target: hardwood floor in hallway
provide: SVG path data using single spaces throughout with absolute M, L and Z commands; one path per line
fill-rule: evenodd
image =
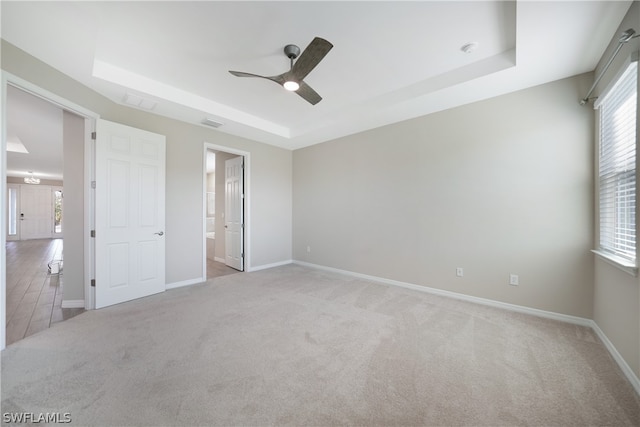
M 59 274 L 49 272 L 49 264 L 61 261 L 63 257 L 63 239 L 36 239 L 20 241 L 7 241 L 6 248 L 7 275 L 6 282 L 6 345 L 9 345 L 28 336 L 48 328 L 55 323 L 71 318 L 86 310 L 79 308 L 62 308 L 64 273 L 63 268 Z M 238 273 L 239 271 L 227 266 L 223 263 L 207 259 L 207 279 Z
M 64 278 L 63 271 L 57 274 L 49 272 L 49 265 L 62 261 L 63 239 L 38 239 L 21 241 L 7 241 L 6 248 L 7 275 L 6 280 L 6 342 L 7 346 L 23 338 L 48 328 L 54 324 L 82 313 L 85 309 L 71 308 L 61 308 Z

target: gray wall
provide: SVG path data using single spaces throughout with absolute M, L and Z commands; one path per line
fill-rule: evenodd
M 64 276 L 63 301 L 84 301 L 84 167 L 84 118 L 77 116 L 64 110 L 63 115 L 63 147 L 64 169 L 63 173 L 64 181 L 63 185 L 64 221 Z
M 101 115 L 101 118 L 165 135 L 167 139 L 166 193 L 166 279 L 169 284 L 192 280 L 202 277 L 203 244 L 202 228 L 203 176 L 203 162 L 204 142 L 249 152 L 251 156 L 251 200 L 250 223 L 251 241 L 250 268 L 291 260 L 291 243 L 292 239 L 291 170 L 292 155 L 291 151 L 233 136 L 208 128 L 162 117 L 116 104 L 29 55 L 3 40 L 1 53 L 2 69 Z
M 596 257 L 595 262 L 595 279 L 594 320 L 606 335 L 636 375 L 640 378 L 640 282 L 638 277 L 634 277 Z M 628 28 L 633 28 L 640 34 L 640 2 L 635 1 L 632 5 L 620 26 L 612 38 L 611 44 L 603 56 L 596 71 L 598 75 L 603 66 L 610 58 L 612 51 L 616 48 L 620 34 Z M 640 38 L 636 38 L 624 46 L 594 92 L 594 96 L 598 95 L 610 82 L 631 52 L 640 50 Z
M 321 265 L 569 315 L 591 318 L 593 306 L 593 259 L 590 250 L 593 244 L 593 110 L 579 106 L 578 101 L 590 85 L 593 75 L 586 74 L 294 151 L 294 259 Z M 509 273 L 519 274 L 520 286 L 509 286 Z M 464 278 L 455 277 L 455 267 L 464 267 Z

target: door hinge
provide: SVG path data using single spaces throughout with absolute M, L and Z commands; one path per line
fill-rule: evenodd
M 90 235 L 90 237 L 95 238 L 95 230 L 91 230 Z
M 96 140 L 97 138 L 97 131 L 96 133 L 95 131 L 91 133 L 91 138 L 92 140 Z
M 96 181 L 91 181 L 91 188 L 94 189 L 96 188 Z
M 96 286 L 96 282 L 95 279 L 91 279 L 91 284 L 90 282 L 91 287 L 95 287 Z

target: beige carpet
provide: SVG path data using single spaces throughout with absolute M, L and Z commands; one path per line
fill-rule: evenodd
M 640 424 L 640 400 L 602 344 L 590 329 L 296 266 L 292 265 L 253 273 L 236 274 L 105 309 L 85 313 L 8 347 L 2 354 L 2 412 L 70 413 L 73 425 L 331 425 L 534 426 L 623 426 Z

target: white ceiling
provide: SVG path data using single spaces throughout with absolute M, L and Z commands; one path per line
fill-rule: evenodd
M 593 70 L 632 1 L 475 1 L 343 2 L 339 1 L 249 2 L 244 1 L 150 2 L 19 2 L 3 1 L 1 31 L 4 39 L 118 103 L 131 94 L 156 105 L 152 112 L 199 125 L 206 116 L 224 124 L 217 130 L 290 149 L 294 149 Z M 304 80 L 324 98 L 315 107 L 269 80 L 233 77 L 228 69 L 272 76 L 287 71 L 290 62 L 281 51 L 286 44 L 298 44 L 302 50 L 316 35 L 330 41 L 335 46 Z M 479 44 L 474 53 L 463 53 L 460 48 L 471 41 Z
M 63 152 L 62 148 L 63 140 L 63 112 L 59 107 L 12 86 L 7 87 L 7 142 L 18 139 L 24 146 L 29 153 L 7 152 L 7 176 L 21 177 L 28 176 L 28 171 L 34 171 L 34 176 L 42 179 L 63 180 Z

